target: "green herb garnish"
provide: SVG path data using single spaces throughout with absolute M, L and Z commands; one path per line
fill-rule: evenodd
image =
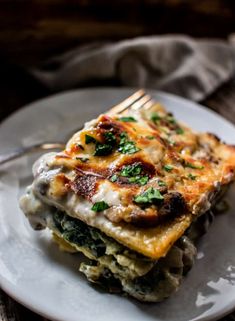
M 128 137 L 126 132 L 122 132 L 120 135 L 120 140 L 119 145 L 121 145 L 125 144 L 126 140 L 127 142 Z
M 97 202 L 92 206 L 91 210 L 96 212 L 100 212 L 105 210 L 109 208 L 110 207 L 106 202 L 102 201 L 98 202 Z
M 140 174 L 142 170 L 141 165 L 139 164 L 132 164 L 134 165 L 130 165 L 124 166 L 122 170 L 121 171 L 120 175 L 126 177 L 132 177 Z
M 166 183 L 163 181 L 159 180 L 158 183 L 159 186 L 166 186 Z
M 146 185 L 149 179 L 149 177 L 147 176 L 137 176 L 129 178 L 129 182 L 131 183 L 135 183 L 138 184 L 142 186 Z
M 173 166 L 169 165 L 164 165 L 163 167 L 165 171 L 169 172 L 173 170 Z
M 189 162 L 184 162 L 184 166 L 189 168 L 196 169 L 202 169 L 205 167 L 201 165 L 196 165 Z
M 152 140 L 156 137 L 153 136 L 145 136 L 146 139 Z
M 96 142 L 95 151 L 94 156 L 106 156 L 112 153 L 114 146 L 115 148 L 116 142 L 116 138 L 114 134 L 110 132 L 105 132 L 104 135 L 105 143 Z
M 168 115 L 166 118 L 166 120 L 172 124 L 176 124 L 176 120 L 175 119 L 172 115 Z
M 118 151 L 123 154 L 132 154 L 138 152 L 140 149 L 137 147 L 136 146 L 135 142 L 128 140 L 127 134 L 124 132 L 120 134 L 120 139 Z
M 157 112 L 154 112 L 153 114 L 152 112 L 151 119 L 154 123 L 157 123 L 160 119 L 161 121 L 161 118 Z
M 161 201 L 165 198 L 161 195 L 160 191 L 152 187 L 150 187 L 143 193 L 134 197 L 134 201 L 137 203 L 149 203 L 151 204 L 157 201 Z
M 125 177 L 129 177 L 129 182 L 138 184 L 142 186 L 148 183 L 149 177 L 147 176 L 141 176 L 142 168 L 140 164 L 132 164 L 134 165 L 130 165 L 124 166 L 120 173 L 121 176 Z
M 108 144 L 96 143 L 95 149 L 94 156 L 106 156 L 112 153 L 113 149 L 113 146 Z
M 138 184 L 142 186 L 146 185 L 148 183 L 149 179 L 149 177 L 147 176 L 142 176 L 144 177 L 140 177 L 137 181 Z
M 85 137 L 85 143 L 88 144 L 92 143 L 96 143 L 98 141 L 93 137 L 91 136 L 86 134 Z
M 175 131 L 176 133 L 180 135 L 184 134 L 184 130 L 180 127 L 178 127 Z
M 131 116 L 124 116 L 126 117 L 121 117 L 120 116 L 119 121 L 126 122 L 137 122 L 135 118 Z
M 118 178 L 118 177 L 115 173 L 110 179 L 111 182 L 116 182 Z
M 105 134 L 104 132 L 105 142 L 105 143 L 110 144 L 116 144 L 116 138 L 114 134 L 110 132 L 106 132 Z
M 85 137 L 85 143 L 87 144 L 94 143 L 95 145 L 95 149 L 94 156 L 106 156 L 112 153 L 114 147 L 116 143 L 116 138 L 114 134 L 110 132 L 105 132 L 104 135 L 105 143 L 102 143 L 98 141 L 93 137 L 89 135 L 86 134 Z
M 119 147 L 119 152 L 123 153 L 124 154 L 132 154 L 138 152 L 140 149 L 136 147 L 134 142 L 128 141 L 130 142 L 126 142 L 126 144 L 122 146 Z
M 189 175 L 188 173 L 188 178 L 190 178 L 192 180 L 196 180 L 196 177 L 198 176 L 193 175 L 190 173 Z

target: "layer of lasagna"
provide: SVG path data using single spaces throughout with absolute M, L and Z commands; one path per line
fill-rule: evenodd
M 83 129 L 74 135 L 68 143 L 65 150 L 59 153 L 46 154 L 35 163 L 33 170 L 35 180 L 21 200 L 21 207 L 35 229 L 49 227 L 53 232 L 54 237 L 61 247 L 72 252 L 81 252 L 90 259 L 92 263 L 83 263 L 80 268 L 90 281 L 106 285 L 108 289 L 117 288 L 141 300 L 148 301 L 159 301 L 168 296 L 177 288 L 182 277 L 191 266 L 196 253 L 192 238 L 189 232 L 203 213 L 208 213 L 223 189 L 234 179 L 235 161 L 235 148 L 222 142 L 213 134 L 198 134 L 179 122 L 158 103 L 148 108 L 127 111 L 122 114 L 109 112 L 86 124 Z

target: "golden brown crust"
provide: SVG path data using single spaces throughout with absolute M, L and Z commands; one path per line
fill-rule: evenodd
M 163 203 L 159 202 L 143 210 L 141 204 L 136 204 L 135 196 L 145 192 L 150 187 L 157 189 L 162 193 L 166 203 L 170 192 L 178 193 L 184 201 L 189 212 L 197 215 L 200 210 L 201 195 L 211 195 L 216 192 L 216 186 L 227 183 L 233 179 L 235 164 L 235 148 L 220 142 L 219 138 L 210 133 L 202 134 L 197 134 L 174 119 L 172 114 L 166 112 L 162 106 L 157 104 L 149 111 L 130 113 L 135 121 L 125 122 L 120 120 L 120 115 L 113 116 L 101 115 L 95 124 L 74 135 L 68 144 L 65 151 L 57 155 L 54 165 L 62 165 L 77 172 L 73 181 L 68 184 L 72 191 L 79 195 L 91 200 L 93 195 L 97 193 L 100 185 L 107 179 L 112 185 L 112 189 L 120 194 L 120 205 L 118 215 L 109 212 L 108 217 L 115 222 L 124 221 L 130 223 L 146 226 L 157 224 L 164 219 L 174 218 L 182 212 L 182 207 L 168 215 L 162 209 Z M 141 176 L 147 177 L 148 182 L 143 186 L 132 178 L 122 175 L 122 170 L 127 166 L 135 166 L 136 164 L 141 166 Z M 126 135 L 128 141 L 134 142 L 137 152 L 123 154 L 119 149 L 122 132 Z M 107 144 L 106 134 L 111 134 L 114 141 L 111 142 L 111 150 L 104 156 L 95 155 L 97 143 L 101 145 Z M 166 184 L 164 192 L 158 184 L 159 180 Z M 86 143 L 86 135 L 92 137 L 93 141 Z M 117 180 L 112 181 L 113 174 Z M 129 204 L 129 209 L 125 208 Z
M 50 185 L 45 197 L 57 204 L 64 204 L 64 199 L 72 198 L 76 205 L 83 199 L 90 204 L 90 209 L 95 202 L 104 201 L 109 205 L 108 209 L 98 213 L 72 211 L 72 206 L 65 208 L 69 214 L 78 218 L 89 224 L 98 228 L 121 243 L 135 250 L 153 258 L 158 258 L 165 255 L 170 247 L 184 232 L 191 223 L 194 217 L 209 209 L 214 198 L 221 186 L 229 183 L 234 179 L 235 163 L 235 147 L 221 142 L 218 137 L 210 133 L 198 134 L 174 119 L 172 114 L 168 113 L 161 105 L 156 104 L 150 110 L 132 111 L 122 116 L 133 117 L 134 121 L 122 121 L 119 115 L 102 115 L 96 120 L 85 126 L 83 130 L 75 134 L 68 143 L 65 150 L 54 157 L 48 166 L 52 168 L 61 168 L 60 173 L 53 176 L 50 181 Z M 138 202 L 135 196 L 140 196 L 150 189 L 160 192 L 161 198 L 148 202 Z M 130 153 L 123 152 L 123 141 L 129 143 L 128 149 Z M 127 171 L 130 167 L 139 168 L 134 174 Z M 110 193 L 115 194 L 115 199 L 108 197 Z M 106 155 L 99 155 L 100 151 Z

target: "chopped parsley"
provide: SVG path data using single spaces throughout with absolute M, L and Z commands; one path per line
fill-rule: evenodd
M 125 143 L 125 145 L 119 147 L 119 151 L 124 154 L 132 154 L 138 152 L 140 149 L 136 147 L 134 142 L 129 141 Z
M 116 182 L 118 178 L 118 177 L 115 173 L 110 179 L 111 182 Z
M 116 138 L 114 134 L 110 132 L 106 132 L 105 134 L 104 132 L 105 143 L 96 142 L 95 151 L 94 156 L 105 156 L 110 155 L 113 151 L 114 146 L 115 148 L 116 142 Z
M 81 162 L 86 163 L 89 159 L 90 158 L 84 157 L 76 157 L 76 160 L 80 160 Z
M 166 183 L 164 181 L 160 180 L 158 182 L 159 187 L 160 186 L 166 186 Z
M 149 177 L 147 176 L 137 176 L 129 178 L 129 182 L 131 183 L 135 183 L 138 184 L 142 186 L 146 185 L 149 179 Z
M 184 130 L 180 127 L 178 127 L 175 131 L 176 133 L 180 135 L 184 134 Z
M 104 132 L 105 141 L 106 143 L 111 144 L 116 144 L 116 138 L 114 134 L 110 132 L 106 132 L 105 134 Z
M 157 123 L 160 119 L 161 121 L 161 118 L 157 112 L 154 112 L 153 114 L 152 112 L 151 119 L 154 123 Z
M 102 201 L 98 202 L 97 202 L 92 206 L 91 210 L 96 212 L 100 212 L 105 210 L 109 208 L 110 207 L 106 202 Z
M 89 135 L 86 134 L 85 137 L 85 143 L 87 144 L 94 143 L 95 145 L 95 149 L 94 156 L 106 156 L 112 153 L 113 149 L 116 144 L 116 138 L 114 134 L 110 132 L 106 132 L 105 134 L 104 132 L 104 138 L 105 142 L 103 143 L 102 143 L 98 141 L 93 137 Z
M 173 166 L 169 165 L 164 165 L 163 167 L 165 171 L 169 172 L 173 170 Z
M 149 140 L 152 140 L 156 137 L 152 136 L 145 136 L 145 138 Z
M 140 164 L 132 164 L 134 165 L 130 165 L 124 166 L 122 170 L 121 171 L 120 175 L 126 177 L 132 177 L 140 174 L 142 170 L 142 168 Z
M 173 126 L 169 126 L 172 127 L 170 128 L 174 130 L 176 134 L 180 135 L 184 134 L 184 132 L 183 128 L 181 128 L 178 124 L 176 120 L 173 116 L 172 114 L 168 114 L 165 118 L 166 121 L 172 125 Z
M 119 121 L 126 122 L 137 122 L 135 118 L 131 116 L 124 116 L 126 117 L 121 117 L 120 116 Z
M 111 132 L 107 132 L 103 134 L 104 139 L 104 143 L 102 142 L 97 141 L 94 137 L 91 136 L 86 134 L 85 137 L 85 143 L 87 144 L 94 143 L 95 145 L 95 149 L 94 156 L 106 156 L 112 153 L 114 148 L 117 144 L 117 141 L 115 135 Z M 140 149 L 136 146 L 135 142 L 128 139 L 127 133 L 124 132 L 120 134 L 120 140 L 118 148 L 118 151 L 123 154 L 132 154 L 138 152 Z
M 94 156 L 106 156 L 112 153 L 113 149 L 113 146 L 109 144 L 96 143 L 95 149 Z
M 127 177 L 129 177 L 129 182 L 131 183 L 135 183 L 141 185 L 141 186 L 146 185 L 149 179 L 149 177 L 145 175 L 146 176 L 141 175 L 142 169 L 142 168 L 140 164 L 132 164 L 134 165 L 130 165 L 124 166 L 120 173 L 120 176 Z
M 119 145 L 121 145 L 125 144 L 125 143 L 127 140 L 128 139 L 127 134 L 126 132 L 122 132 L 120 135 L 120 140 Z
M 196 169 L 202 169 L 205 167 L 201 165 L 196 165 L 192 163 L 188 162 L 184 162 L 184 166 L 189 168 Z
M 136 146 L 135 142 L 129 140 L 127 134 L 124 132 L 120 134 L 120 139 L 118 151 L 123 154 L 133 154 L 139 151 L 140 149 L 137 147 Z
M 188 173 L 188 178 L 190 178 L 192 180 L 196 180 L 196 177 L 198 177 L 190 173 L 189 175 Z
M 136 203 L 149 203 L 151 204 L 157 201 L 162 201 L 164 198 L 160 192 L 160 191 L 152 187 L 150 187 L 143 193 L 134 197 L 135 204 Z
M 85 137 L 85 143 L 88 144 L 92 143 L 96 143 L 98 141 L 93 137 L 91 136 L 86 134 Z
M 167 121 L 172 124 L 176 124 L 176 120 L 175 119 L 172 115 L 168 115 L 166 118 Z

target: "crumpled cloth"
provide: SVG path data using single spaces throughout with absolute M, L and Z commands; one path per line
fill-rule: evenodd
M 46 86 L 51 90 L 55 92 L 79 87 L 90 86 L 114 85 L 134 87 L 153 88 L 173 93 L 196 101 L 200 101 L 217 89 L 222 84 L 234 76 L 235 72 L 235 47 L 225 41 L 204 39 L 196 40 L 186 36 L 174 35 L 166 36 L 153 36 L 143 37 L 106 44 L 92 44 L 76 48 L 64 54 L 53 58 L 40 68 L 31 70 L 32 74 Z

